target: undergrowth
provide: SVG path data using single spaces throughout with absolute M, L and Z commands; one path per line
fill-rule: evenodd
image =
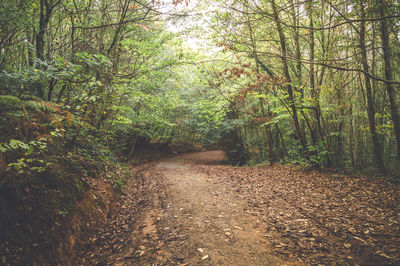
M 120 163 L 118 158 L 110 149 L 108 143 L 110 139 L 90 127 L 85 121 L 54 104 L 29 98 L 26 100 L 12 96 L 0 95 L 1 108 L 0 146 L 0 239 L 5 240 L 0 242 L 0 263 L 9 264 L 15 264 L 32 262 L 36 258 L 47 254 L 51 262 L 51 256 L 56 256 L 54 250 L 68 237 L 66 228 L 77 211 L 77 202 L 83 199 L 90 186 L 88 179 L 100 179 L 112 185 L 116 193 L 121 193 L 123 187 L 130 176 L 129 168 Z

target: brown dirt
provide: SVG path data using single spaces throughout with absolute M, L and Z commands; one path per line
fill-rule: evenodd
M 138 265 L 285 265 L 303 264 L 378 265 L 399 263 L 400 245 L 399 205 L 400 199 L 399 187 L 388 182 L 364 177 L 354 177 L 315 172 L 302 172 L 293 167 L 269 166 L 245 168 L 217 165 L 226 158 L 220 150 L 183 155 L 135 168 L 134 174 L 136 178 L 129 184 L 124 197 L 108 220 L 88 242 L 79 263 L 89 264 Z
M 127 189 L 126 199 L 131 196 L 130 191 L 137 196 L 140 189 L 135 187 L 145 186 L 152 195 L 145 200 L 136 213 L 137 208 L 126 212 L 116 214 L 111 224 L 119 224 L 127 230 L 106 224 L 99 234 L 100 241 L 96 241 L 96 248 L 88 252 L 86 257 L 79 263 L 100 264 L 129 265 L 133 264 L 146 265 L 156 264 L 161 265 L 181 264 L 196 265 L 269 265 L 284 264 L 284 260 L 273 255 L 266 239 L 261 221 L 249 214 L 245 210 L 247 202 L 232 191 L 228 185 L 211 179 L 210 176 L 197 170 L 194 165 L 215 163 L 225 160 L 224 154 L 219 151 L 211 151 L 179 156 L 157 163 L 145 166 L 136 173 L 140 178 Z M 130 214 L 135 216 L 133 223 L 126 223 Z M 129 199 L 120 205 L 128 210 Z M 140 200 L 144 195 L 131 200 Z

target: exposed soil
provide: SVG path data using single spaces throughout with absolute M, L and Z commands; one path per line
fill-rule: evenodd
M 385 181 L 362 177 L 350 177 L 317 172 L 303 172 L 292 167 L 272 166 L 241 168 L 217 164 L 225 160 L 224 154 L 218 150 L 183 155 L 134 168 L 136 179 L 132 179 L 124 195 L 107 220 L 87 242 L 77 263 L 89 264 L 138 265 L 284 265 L 317 264 L 361 264 L 379 265 L 400 263 L 400 195 L 398 186 Z

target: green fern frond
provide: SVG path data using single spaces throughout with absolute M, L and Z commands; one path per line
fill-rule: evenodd
M 7 111 L 20 109 L 22 106 L 22 101 L 17 97 L 9 95 L 0 95 L 0 111 Z
M 24 101 L 23 105 L 26 108 L 36 112 L 55 113 L 58 111 L 56 108 L 46 103 L 48 102 L 41 101 L 27 100 L 29 101 Z
M 27 131 L 32 132 L 36 131 L 40 133 L 47 133 L 47 126 L 55 127 L 59 129 L 74 128 L 86 128 L 87 126 L 85 122 L 79 117 L 74 115 L 70 112 L 59 107 L 54 103 L 44 101 L 40 99 L 36 100 L 36 97 L 30 97 L 26 95 L 23 97 L 30 100 L 22 100 L 16 96 L 6 95 L 0 95 L 0 111 L 7 119 L 5 120 L 11 121 L 12 114 L 22 112 L 23 117 L 28 114 L 30 118 L 27 121 L 26 119 L 18 120 L 23 123 L 18 126 L 23 128 Z M 13 123 L 16 121 L 12 119 Z
M 22 94 L 24 95 L 20 95 L 19 98 L 22 100 L 26 101 L 30 100 L 35 101 L 39 101 L 37 102 L 44 101 L 40 98 L 32 95 L 26 94 Z

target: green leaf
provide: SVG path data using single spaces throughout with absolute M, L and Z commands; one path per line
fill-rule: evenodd
M 34 150 L 34 146 L 29 146 L 29 148 L 27 152 L 26 151 L 25 156 L 27 156 L 31 155 Z

